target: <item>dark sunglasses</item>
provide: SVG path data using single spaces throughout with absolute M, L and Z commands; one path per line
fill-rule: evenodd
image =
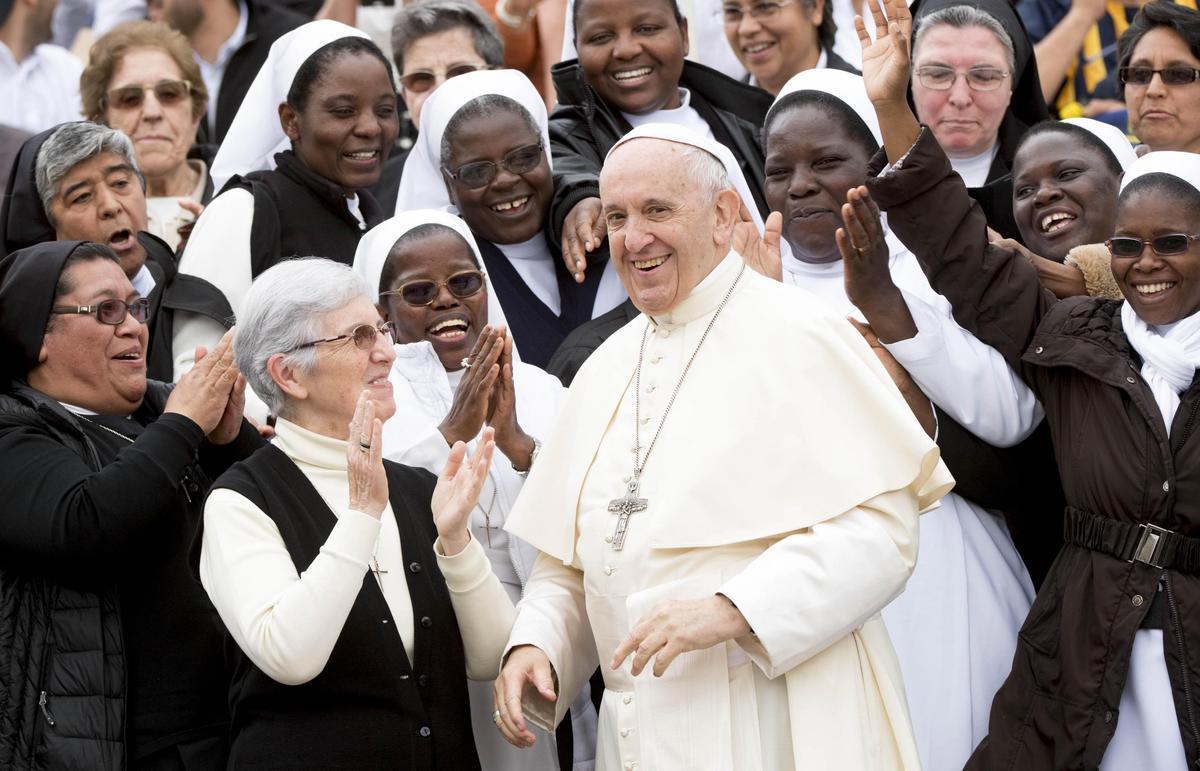
M 350 333 L 303 343 L 292 348 L 288 353 L 317 345 L 348 340 L 352 340 L 356 348 L 363 350 L 371 350 L 375 345 L 378 335 L 385 334 L 394 345 L 396 341 L 396 332 L 394 324 L 390 322 L 383 322 L 378 325 L 362 324 L 353 328 Z
M 192 86 L 189 81 L 171 81 L 165 80 L 152 84 L 131 85 L 121 87 L 108 91 L 106 96 L 108 105 L 119 110 L 134 110 L 142 107 L 145 99 L 145 92 L 149 90 L 153 91 L 158 102 L 165 107 L 175 106 L 190 97 Z
M 1149 245 L 1155 254 L 1161 256 L 1167 256 L 1183 254 L 1188 250 L 1191 241 L 1200 239 L 1200 235 L 1192 235 L 1180 233 L 1163 235 L 1152 239 L 1142 239 L 1130 237 L 1112 237 L 1105 242 L 1113 257 L 1131 258 L 1140 256 L 1145 246 Z
M 530 172 L 539 165 L 543 157 L 543 143 L 540 138 L 536 144 L 516 148 L 505 155 L 498 163 L 490 161 L 482 161 L 465 164 L 456 171 L 443 167 L 449 176 L 469 188 L 476 189 L 488 186 L 496 177 L 500 166 L 516 176 Z
M 96 305 L 88 306 L 54 306 L 51 310 L 51 314 L 72 314 L 89 315 L 93 314 L 100 323 L 117 326 L 123 323 L 128 313 L 139 323 L 145 324 L 149 317 L 149 300 L 145 298 L 139 298 L 130 303 L 115 299 L 107 299 Z
M 1119 68 L 1118 73 L 1121 82 L 1125 84 L 1142 85 L 1148 85 L 1156 74 L 1160 74 L 1163 84 L 1170 86 L 1177 86 L 1190 84 L 1200 78 L 1200 70 L 1182 66 L 1172 66 L 1162 69 L 1139 66 Z
M 420 71 L 401 76 L 400 81 L 405 90 L 415 93 L 423 93 L 436 87 L 439 82 L 438 76 L 435 72 Z M 442 82 L 458 76 L 482 70 L 490 70 L 490 66 L 484 65 L 462 64 L 446 70 Z
M 407 282 L 392 290 L 381 292 L 381 295 L 396 295 L 409 305 L 416 307 L 424 307 L 433 303 L 437 296 L 441 287 L 445 286 L 455 298 L 464 299 L 477 293 L 484 287 L 484 276 L 482 272 L 474 270 L 453 274 L 442 282 L 426 279 L 419 279 Z

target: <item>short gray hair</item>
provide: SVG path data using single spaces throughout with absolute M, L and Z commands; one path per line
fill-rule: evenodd
M 323 258 L 309 257 L 284 261 L 261 273 L 253 282 L 244 300 L 234 333 L 233 343 L 236 363 L 251 389 L 267 404 L 274 415 L 284 414 L 285 397 L 267 370 L 271 356 L 284 352 L 286 363 L 302 372 L 310 372 L 316 363 L 318 353 L 315 347 L 294 350 L 303 344 L 326 336 L 322 326 L 326 315 L 343 307 L 359 296 L 372 297 L 364 281 L 349 266 Z
M 504 62 L 504 48 L 494 23 L 476 2 L 469 0 L 429 0 L 404 7 L 395 15 L 391 38 L 394 61 L 398 72 L 403 73 L 405 51 L 414 41 L 430 35 L 458 28 L 466 28 L 471 34 L 476 52 L 490 67 L 502 67 Z
M 939 9 L 921 18 L 912 42 L 912 57 L 915 62 L 920 42 L 925 32 L 938 25 L 944 25 L 957 29 L 963 29 L 971 27 L 978 27 L 991 31 L 1005 49 L 1009 73 L 1015 78 L 1015 53 L 1014 44 L 1010 35 L 996 18 L 980 8 L 970 5 L 955 5 Z
M 733 187 L 726 168 L 720 160 L 702 148 L 689 145 L 684 145 L 681 153 L 683 165 L 687 170 L 693 184 L 697 190 L 703 191 L 712 199 L 716 199 L 720 192 Z
M 98 123 L 84 122 L 73 122 L 62 125 L 45 140 L 38 152 L 35 163 L 35 177 L 37 190 L 47 217 L 52 220 L 51 205 L 59 191 L 59 183 L 75 166 L 105 152 L 117 155 L 125 160 L 141 179 L 141 174 L 136 163 L 132 142 L 123 132 Z

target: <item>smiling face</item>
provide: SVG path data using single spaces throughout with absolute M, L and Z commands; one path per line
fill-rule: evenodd
M 404 69 L 401 75 L 401 93 L 413 124 L 419 126 L 420 111 L 425 100 L 445 81 L 447 74 L 485 68 L 486 63 L 477 51 L 471 31 L 463 26 L 431 34 L 414 40 L 403 52 Z M 413 91 L 404 86 L 405 78 L 419 73 L 427 73 L 433 76 L 436 85 L 424 91 Z
M 125 133 L 133 142 L 138 166 L 147 178 L 163 177 L 176 171 L 186 160 L 187 153 L 194 143 L 201 116 L 193 114 L 193 100 L 189 97 L 169 105 L 161 105 L 152 89 L 145 89 L 142 106 L 130 109 L 121 109 L 110 104 L 104 111 L 103 122 Z M 131 48 L 122 57 L 108 86 L 108 90 L 131 86 L 152 85 L 161 81 L 183 81 L 185 77 L 172 58 L 162 48 Z
M 824 0 L 816 0 L 810 4 L 802 0 L 783 0 L 779 11 L 761 20 L 754 19 L 749 12 L 750 3 L 742 4 L 746 0 L 726 0 L 725 7 L 736 6 L 741 12 L 741 20 L 737 22 L 726 21 L 724 27 L 726 37 L 739 61 L 751 74 L 762 88 L 776 95 L 786 82 L 797 73 L 815 67 L 821 53 L 818 38 L 818 30 L 824 15 Z
M 1131 132 L 1153 150 L 1174 150 L 1200 153 L 1200 81 L 1178 86 L 1165 86 L 1160 75 L 1156 74 L 1148 85 L 1125 84 L 1125 98 Z M 1131 55 L 1130 66 L 1158 69 L 1176 66 L 1200 69 L 1200 61 L 1191 52 L 1186 42 L 1173 29 L 1157 27 L 1145 32 Z
M 447 372 L 462 369 L 461 361 L 470 354 L 481 331 L 488 321 L 487 310 L 488 296 L 486 287 L 475 294 L 464 298 L 456 298 L 445 285 L 446 280 L 455 274 L 479 269 L 466 242 L 457 234 L 447 229 L 440 229 L 426 237 L 417 239 L 401 239 L 388 256 L 388 264 L 392 271 L 392 279 L 384 291 L 394 290 L 411 281 L 430 280 L 439 283 L 437 295 L 431 305 L 418 307 L 409 304 L 396 294 L 384 295 L 381 311 L 386 318 L 396 324 L 399 341 L 405 344 L 429 340 Z
M 100 323 L 93 314 L 54 314 L 44 338 L 38 364 L 28 375 L 29 385 L 57 400 L 107 415 L 128 415 L 140 405 L 146 388 L 146 354 L 148 343 L 148 327 L 127 314 L 122 323 L 116 326 Z M 120 266 L 110 260 L 96 258 L 70 265 L 61 277 L 70 291 L 55 300 L 55 306 L 93 306 L 108 298 L 130 302 L 138 296 Z
M 841 259 L 834 233 L 842 226 L 841 207 L 846 201 L 848 189 L 865 183 L 870 153 L 856 141 L 847 141 L 847 128 L 842 121 L 832 116 L 822 108 L 810 105 L 792 108 L 774 120 L 767 138 L 766 175 L 766 196 L 770 210 L 782 212 L 784 223 L 783 234 L 797 259 L 811 263 L 828 263 Z
M 308 372 L 293 370 L 297 391 L 292 392 L 288 407 L 296 422 L 308 429 L 329 436 L 345 436 L 360 394 L 366 389 L 375 407 L 375 417 L 385 422 L 395 413 L 395 406 L 392 387 L 388 377 L 395 354 L 393 343 L 387 335 L 378 334 L 371 350 L 360 350 L 350 339 L 316 345 L 316 364 Z M 362 294 L 341 308 L 325 315 L 318 334 L 320 339 L 349 334 L 360 324 L 377 325 L 381 322 L 379 314 L 369 298 Z
M 728 254 L 730 237 L 739 212 L 740 198 L 730 187 L 715 195 L 697 185 L 692 174 L 680 170 L 690 168 L 682 144 L 646 138 L 631 141 L 611 152 L 600 175 L 600 191 L 612 259 L 617 273 L 635 306 L 644 313 L 657 316 L 668 312 L 689 296 L 697 284 Z
M 1146 245 L 1139 256 L 1132 258 L 1112 256 L 1112 271 L 1122 293 L 1138 316 L 1148 324 L 1157 325 L 1173 323 L 1200 311 L 1200 244 L 1193 238 L 1186 253 L 1161 257 Z M 1200 219 L 1197 215 L 1198 194 L 1182 197 L 1160 188 L 1150 187 L 1134 191 L 1122 197 L 1119 206 L 1115 235 L 1147 239 L 1173 233 L 1200 234 Z
M 939 143 L 949 156 L 963 158 L 981 154 L 996 142 L 999 128 L 1011 99 L 1013 77 L 1008 77 L 998 90 L 990 91 L 975 91 L 970 89 L 964 76 L 959 75 L 949 90 L 939 91 L 926 88 L 914 73 L 923 66 L 943 66 L 964 74 L 973 67 L 988 67 L 1010 72 L 1006 49 L 991 31 L 981 27 L 956 28 L 943 24 L 922 31 L 913 70 L 912 93 L 918 119 L 930 127 Z
M 477 236 L 497 244 L 521 243 L 533 237 L 542 229 L 553 195 L 553 180 L 548 160 L 543 149 L 541 160 L 533 170 L 518 175 L 498 165 L 496 177 L 485 187 L 474 189 L 442 172 L 451 199 L 458 208 L 463 219 Z M 500 110 L 485 118 L 466 122 L 457 129 L 451 139 L 453 150 L 449 158 L 443 158 L 443 166 L 456 172 L 466 164 L 489 161 L 498 164 L 509 153 L 516 149 L 536 145 L 541 138 L 525 118 L 507 110 Z
M 586 0 L 577 11 L 576 45 L 580 64 L 588 83 L 609 106 L 622 112 L 641 115 L 679 106 L 679 82 L 688 48 L 687 25 L 676 22 L 668 0 L 648 0 L 644 3 L 625 0 Z
M 1024 243 L 1035 253 L 1060 262 L 1072 248 L 1084 244 L 1100 243 L 1112 235 L 1116 214 L 1119 177 L 1113 173 L 1107 160 L 1098 149 L 1064 131 L 1044 131 L 1025 140 L 1015 157 L 1013 176 L 1013 212 Z
M 144 249 L 137 240 L 137 233 L 147 228 L 146 202 L 143 188 L 134 171 L 122 156 L 108 152 L 102 152 L 76 165 L 61 178 L 49 212 L 56 229 L 56 240 L 83 240 L 106 244 L 116 252 L 127 276 L 131 278 L 141 269 L 146 257 Z
M 378 180 L 385 160 L 399 132 L 396 97 L 387 69 L 377 57 L 363 53 L 348 53 L 335 58 L 314 85 L 304 109 L 298 111 L 286 102 L 279 107 L 281 123 L 300 160 L 316 173 L 350 193 L 373 186 Z

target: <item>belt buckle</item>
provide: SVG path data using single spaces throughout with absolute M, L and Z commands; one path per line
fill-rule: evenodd
M 1137 526 L 1142 532 L 1135 547 L 1133 556 L 1128 562 L 1140 562 L 1160 569 L 1164 567 L 1155 560 L 1159 557 L 1161 543 L 1163 536 L 1173 534 L 1173 531 L 1148 523 L 1144 523 Z

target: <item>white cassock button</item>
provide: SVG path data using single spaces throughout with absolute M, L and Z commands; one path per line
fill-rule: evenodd
M 604 542 L 607 543 L 611 543 L 612 541 L 612 536 L 607 534 L 604 538 Z
M 626 728 L 620 730 L 620 735 L 623 739 L 624 738 L 628 737 L 630 730 Z
M 650 358 L 650 364 L 656 364 L 660 362 L 663 356 L 660 355 L 655 355 Z
M 646 417 L 642 417 L 640 422 L 644 425 L 649 423 L 651 417 L 647 416 Z
M 630 694 L 626 694 L 623 698 L 623 703 L 625 704 L 629 704 L 633 701 L 633 696 Z
M 606 565 L 603 569 L 606 575 L 611 576 L 616 570 L 616 568 L 610 565 Z
M 656 387 L 655 383 L 651 383 L 647 385 L 646 390 L 647 393 L 652 393 L 655 391 Z
M 659 327 L 658 332 L 659 336 L 665 338 L 669 337 L 670 333 L 670 330 L 664 327 Z

